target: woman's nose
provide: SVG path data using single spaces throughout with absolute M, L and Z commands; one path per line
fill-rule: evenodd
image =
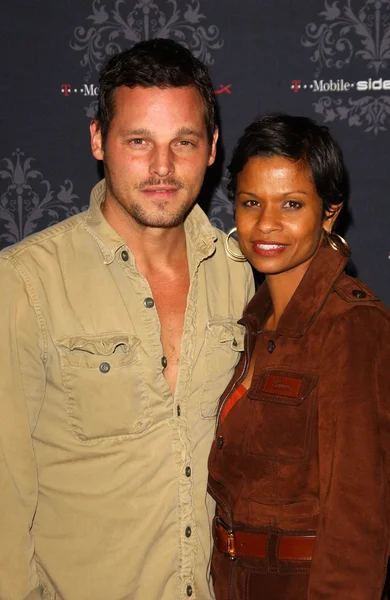
M 260 214 L 256 225 L 258 230 L 264 233 L 269 233 L 273 231 L 277 231 L 282 228 L 282 224 L 280 212 L 278 208 L 270 206 L 268 207 L 264 207 Z

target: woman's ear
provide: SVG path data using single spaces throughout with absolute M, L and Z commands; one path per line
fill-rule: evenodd
M 325 211 L 325 215 L 323 221 L 323 228 L 327 233 L 331 233 L 334 225 L 336 221 L 343 206 L 343 203 L 335 205 L 331 205 L 330 208 Z

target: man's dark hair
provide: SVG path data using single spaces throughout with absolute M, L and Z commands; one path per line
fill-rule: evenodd
M 309 118 L 278 113 L 271 113 L 257 118 L 247 127 L 237 143 L 228 169 L 230 173 L 230 180 L 228 186 L 230 197 L 234 199 L 237 183 L 237 177 L 251 157 L 266 157 L 281 156 L 296 162 L 309 169 L 318 194 L 323 204 L 323 216 L 332 214 L 331 208 L 341 204 L 347 197 L 347 178 L 341 149 L 330 133 L 328 128 L 317 124 Z
M 157 38 L 152 40 L 139 42 L 130 49 L 112 56 L 101 71 L 99 82 L 99 89 L 98 106 L 95 119 L 99 126 L 104 144 L 115 109 L 114 91 L 121 86 L 126 86 L 130 88 L 137 86 L 166 88 L 192 86 L 197 89 L 201 96 L 205 110 L 205 118 L 208 140 L 211 145 L 215 127 L 215 97 L 211 80 L 207 67 L 199 60 L 193 56 L 191 52 L 180 44 L 168 39 Z

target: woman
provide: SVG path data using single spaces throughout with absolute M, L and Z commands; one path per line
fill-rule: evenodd
M 245 349 L 233 379 L 220 400 L 215 439 L 209 461 L 209 491 L 217 503 L 212 564 L 212 576 L 217 600 L 380 600 L 389 550 L 389 489 L 388 480 L 390 444 L 390 315 L 366 285 L 344 273 L 349 252 L 345 240 L 331 233 L 345 198 L 345 178 L 341 151 L 326 129 L 306 118 L 270 114 L 253 122 L 237 143 L 230 166 L 230 188 L 234 196 L 238 242 L 243 255 L 266 279 L 248 306 L 240 323 L 246 328 Z M 236 260 L 241 258 L 227 245 L 229 252 Z

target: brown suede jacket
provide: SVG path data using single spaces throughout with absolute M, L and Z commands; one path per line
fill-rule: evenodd
M 221 398 L 216 433 L 209 460 L 209 491 L 217 503 L 217 511 L 230 529 L 253 532 L 278 532 L 317 533 L 313 561 L 301 566 L 239 556 L 235 561 L 214 549 L 212 571 L 217 600 L 321 600 L 379 600 L 384 582 L 390 536 L 389 476 L 390 472 L 390 314 L 374 294 L 362 283 L 344 273 L 346 259 L 329 246 L 323 246 L 315 257 L 283 314 L 276 331 L 261 330 L 272 301 L 264 283 L 249 304 L 240 323 L 246 327 L 245 349 L 231 382 Z M 251 386 L 247 393 L 231 410 L 221 425 L 221 411 L 227 399 L 245 377 L 256 343 L 255 368 Z M 294 588 L 294 575 L 305 575 L 303 586 Z M 265 578 L 271 574 L 283 580 L 276 587 Z

